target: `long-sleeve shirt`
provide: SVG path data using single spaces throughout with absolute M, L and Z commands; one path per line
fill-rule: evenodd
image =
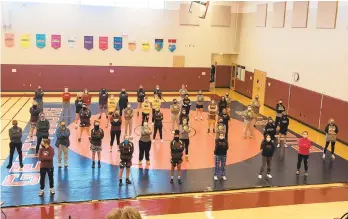
M 11 144 L 12 143 L 21 143 L 22 133 L 22 128 L 21 128 L 17 126 L 13 126 L 13 127 L 9 129 L 9 135 Z
M 161 100 L 162 97 L 162 91 L 160 89 L 156 89 L 154 92 L 155 95 L 156 93 Z
M 155 112 L 154 117 L 154 123 L 155 127 L 159 127 L 163 125 L 162 120 L 163 122 L 163 113 L 159 112 Z
M 276 117 L 281 117 L 283 112 L 285 111 L 285 108 L 283 104 L 278 104 L 280 103 L 276 104 Z
M 208 118 L 211 120 L 216 120 L 217 111 L 218 109 L 216 104 L 212 105 L 209 105 L 208 108 Z
M 289 122 L 289 118 L 286 116 L 287 117 L 283 117 L 285 116 L 281 117 L 279 124 L 280 128 L 280 132 L 283 133 L 288 131 Z
M 311 142 L 308 138 L 304 139 L 306 138 L 301 138 L 298 140 L 298 144 L 299 150 L 298 148 L 298 153 L 302 155 L 309 155 L 310 152 Z
M 262 151 L 262 156 L 267 157 L 272 157 L 274 153 L 275 149 L 275 147 L 274 143 L 270 141 L 271 142 L 268 142 L 264 140 L 261 144 L 261 148 L 260 148 Z
M 171 141 L 170 145 L 171 155 L 172 159 L 179 160 L 177 159 L 182 159 L 184 148 L 185 150 L 184 144 L 180 139 L 177 143 L 177 141 L 173 140 L 174 141 Z
M 227 108 L 227 102 L 225 101 L 220 101 L 218 105 L 219 107 L 219 112 L 223 111 L 222 110 L 222 109 Z
M 91 94 L 83 94 L 82 98 L 85 104 L 90 105 L 91 104 L 91 100 L 92 98 Z
M 271 139 L 275 139 L 276 132 L 276 128 L 274 123 L 267 123 L 264 129 L 264 137 L 266 137 L 266 135 L 270 135 Z
M 121 131 L 122 121 L 122 119 L 120 115 L 114 115 L 110 117 L 111 129 L 111 131 Z
M 146 93 L 145 92 L 143 89 L 139 89 L 137 92 L 137 101 L 140 102 L 144 102 L 144 98 Z
M 91 111 L 88 109 L 85 110 L 83 109 L 79 112 L 80 122 L 83 126 L 90 126 Z
M 76 112 L 79 113 L 82 109 L 83 103 L 84 103 L 83 99 L 76 99 L 75 102 Z
M 223 124 L 227 127 L 228 127 L 228 123 L 230 119 L 230 116 L 227 114 L 222 113 L 218 116 L 221 116 L 219 117 L 223 119 Z
M 141 134 L 140 141 L 144 142 L 148 142 L 151 141 L 151 136 L 152 132 L 150 127 L 145 127 L 143 126 L 141 130 Z
M 62 95 L 62 102 L 67 103 L 69 103 L 71 98 L 71 94 L 68 92 L 63 92 Z
M 190 109 L 191 105 L 191 102 L 189 98 L 185 98 L 184 100 L 183 98 L 183 107 L 186 109 Z
M 127 144 L 124 142 L 122 142 L 119 147 L 120 151 L 120 159 L 123 160 L 131 160 L 132 158 L 133 153 L 134 151 L 134 144 L 132 142 L 128 142 L 128 144 Z
M 151 106 L 150 103 L 145 101 L 145 102 L 142 103 L 142 112 L 146 114 L 150 114 L 151 110 Z
M 97 146 L 101 146 L 102 140 L 104 137 L 104 132 L 101 128 L 97 129 L 93 128 L 91 131 L 91 139 L 90 141 L 92 145 Z
M 31 115 L 30 120 L 32 122 L 36 122 L 38 121 L 40 112 L 41 112 L 39 107 L 35 106 L 37 107 L 32 106 L 34 107 L 31 107 L 29 111 Z
M 50 124 L 48 120 L 46 119 L 44 120 L 38 120 L 36 128 L 37 128 L 37 130 L 36 135 L 39 136 L 44 137 L 48 137 L 49 135 Z
M 108 92 L 106 92 L 100 91 L 99 94 L 99 103 L 100 105 L 104 105 L 108 103 L 108 99 L 109 95 Z
M 248 122 L 252 121 L 255 117 L 255 114 L 252 110 L 248 111 L 250 110 L 246 110 L 243 112 L 243 116 L 245 120 L 246 121 L 250 121 Z
M 133 109 L 131 108 L 127 108 L 129 107 L 125 108 L 123 112 L 125 119 L 126 120 L 128 121 L 132 119 L 133 117 Z
M 172 115 L 178 115 L 180 112 L 180 106 L 177 104 L 174 104 L 170 105 L 170 110 Z
M 179 91 L 179 94 L 182 99 L 184 98 L 187 93 L 188 95 L 188 93 L 187 89 L 184 88 L 183 90 L 182 87 Z
M 183 114 L 181 113 L 179 117 L 179 123 L 180 125 L 183 124 L 183 120 L 186 119 L 188 124 L 189 120 L 189 116 L 187 114 Z
M 56 146 L 62 145 L 64 146 L 68 146 L 66 147 L 70 146 L 70 139 L 69 141 L 70 134 L 70 130 L 67 128 L 66 128 L 63 130 L 62 128 L 58 128 L 56 132 Z
M 34 97 L 36 102 L 40 103 L 43 102 L 43 98 L 44 94 L 43 91 L 40 91 L 36 90 L 35 93 L 35 97 Z
M 197 95 L 196 100 L 196 104 L 199 105 L 203 105 L 204 103 L 204 96 L 202 95 Z
M 226 139 L 216 139 L 215 144 L 215 146 L 214 155 L 219 156 L 225 156 L 227 155 L 227 151 L 229 148 L 229 147 L 228 143 Z
M 40 168 L 53 168 L 53 162 L 54 154 L 54 150 L 50 145 L 48 148 L 42 147 L 39 151 L 39 160 L 41 161 L 40 166 Z
M 117 102 L 116 98 L 109 98 L 108 101 L 108 107 L 107 105 L 108 109 L 108 112 L 112 113 L 115 112 L 116 108 Z
M 338 134 L 339 130 L 336 124 L 330 125 L 332 124 L 328 124 L 325 128 L 325 133 L 327 134 L 334 135 Z
M 128 103 L 128 94 L 125 92 L 121 92 L 120 95 L 119 100 L 119 104 L 118 102 L 120 109 L 122 109 L 126 108 L 126 107 Z
M 180 139 L 189 139 L 189 135 L 191 132 L 191 130 L 189 126 L 187 125 L 180 125 L 179 128 L 180 135 Z

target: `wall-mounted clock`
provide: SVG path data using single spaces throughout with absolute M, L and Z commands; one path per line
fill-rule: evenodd
M 298 72 L 294 72 L 293 76 L 294 80 L 295 81 L 299 81 L 300 77 L 299 73 Z

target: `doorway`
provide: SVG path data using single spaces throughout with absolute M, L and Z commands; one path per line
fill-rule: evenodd
M 265 72 L 255 69 L 254 73 L 253 88 L 252 96 L 253 100 L 257 94 L 259 97 L 260 105 L 263 106 L 265 101 L 266 80 L 266 72 Z
M 235 81 L 237 73 L 237 64 L 233 63 L 231 66 L 231 71 L 230 84 L 229 82 L 230 86 L 229 85 L 230 89 L 231 90 L 235 90 Z

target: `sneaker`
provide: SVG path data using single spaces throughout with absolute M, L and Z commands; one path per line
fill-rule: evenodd
M 272 175 L 271 174 L 267 174 L 267 177 L 271 179 L 272 177 Z
M 207 133 L 210 133 L 210 129 L 208 129 Z
M 215 129 L 213 129 L 213 133 L 215 133 Z
M 222 178 L 225 182 L 227 180 L 226 176 L 222 176 Z
M 128 179 L 126 179 L 126 184 L 132 184 L 132 182 Z
M 50 194 L 53 195 L 55 194 L 55 192 L 54 188 L 51 188 L 50 190 Z
M 326 155 L 324 153 L 322 156 L 322 159 L 325 159 Z
M 162 143 L 165 141 L 161 140 L 161 144 Z
M 146 164 L 149 165 L 150 165 L 150 161 L 146 161 Z
M 195 117 L 195 120 L 197 120 L 197 117 Z
M 188 155 L 185 156 L 186 161 L 190 160 L 188 159 Z
M 182 180 L 180 179 L 178 179 L 178 184 L 182 184 Z
M 13 166 L 9 164 L 9 166 L 8 164 L 6 168 L 9 169 Z
M 17 170 L 22 171 L 23 169 L 23 167 L 21 167 Z
M 262 175 L 260 173 L 258 176 L 259 179 L 262 179 Z
M 241 137 L 244 139 L 246 139 L 246 136 Z
M 172 179 L 170 179 L 170 183 L 173 184 L 174 182 L 174 180 Z
M 59 162 L 58 167 L 59 168 L 63 167 L 62 166 Z
M 308 172 L 304 172 L 306 173 L 303 175 L 308 176 Z
M 42 189 L 39 193 L 39 195 L 41 198 L 44 194 L 44 191 Z
M 101 115 L 97 118 L 100 120 L 101 119 Z
M 152 140 L 152 143 L 156 142 L 154 141 L 156 140 Z
M 300 173 L 300 171 L 298 169 L 296 172 L 296 175 L 299 175 Z
M 249 136 L 250 139 L 253 139 L 253 136 Z
M 95 162 L 93 160 L 92 164 L 92 168 L 95 168 Z
M 280 146 L 280 144 L 278 144 L 277 147 L 278 149 Z
M 123 185 L 122 180 L 121 178 L 119 181 L 119 186 L 122 186 Z
M 283 145 L 286 147 L 284 148 L 288 148 L 288 145 L 287 144 Z
M 218 179 L 218 177 L 216 176 L 214 176 L 214 180 L 217 181 Z
M 80 143 L 81 142 L 81 138 L 78 138 L 78 143 Z
M 331 155 L 332 160 L 336 159 L 335 158 L 334 154 Z

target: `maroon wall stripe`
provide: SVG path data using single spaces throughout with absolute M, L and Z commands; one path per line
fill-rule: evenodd
M 237 79 L 235 85 L 235 91 L 244 95 L 250 98 L 252 97 L 253 83 L 253 73 L 248 71 L 245 71 L 245 80 L 243 81 Z
M 215 87 L 222 88 L 229 88 L 231 73 L 231 66 L 217 66 L 216 69 L 216 78 Z
M 289 90 L 290 85 L 284 82 L 270 78 L 267 78 L 266 80 L 265 97 L 265 105 L 271 107 L 271 108 L 275 108 L 276 105 L 281 98 L 283 101 L 283 103 L 287 110 L 288 110 Z

